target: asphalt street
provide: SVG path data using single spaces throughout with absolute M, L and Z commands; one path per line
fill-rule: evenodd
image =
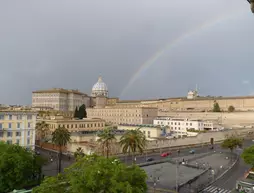
M 245 164 L 241 159 L 240 162 L 236 165 L 234 169 L 225 174 L 222 178 L 213 184 L 210 188 L 210 190 L 226 190 L 230 192 L 230 190 L 234 189 L 236 180 L 237 180 L 243 176 L 244 172 L 248 170 L 250 167 Z M 36 150 L 40 152 L 42 156 L 48 158 L 49 162 L 49 164 L 44 167 L 43 168 L 44 174 L 52 176 L 57 174 L 57 153 L 52 151 L 49 155 L 49 151 L 40 148 L 36 148 Z M 208 149 L 210 148 L 206 146 L 202 147 L 190 148 L 183 149 L 181 150 L 179 156 L 176 150 L 172 151 L 172 155 L 169 156 L 173 158 L 174 158 L 186 156 L 191 155 L 189 151 L 193 149 L 195 150 L 195 154 L 199 154 L 208 152 L 213 151 L 217 151 L 217 152 L 221 151 L 220 145 L 216 144 L 215 146 L 214 144 L 214 150 Z M 136 163 L 142 163 L 146 162 L 147 158 L 153 158 L 153 160 L 157 160 L 166 159 L 162 157 L 161 158 L 160 153 L 152 153 L 148 154 L 140 155 L 136 156 Z M 63 156 L 63 168 L 67 167 L 73 163 L 74 161 L 73 157 L 69 158 L 68 156 Z M 123 156 L 119 159 L 128 164 L 132 163 L 132 156 Z M 252 140 L 249 140 L 244 142 L 243 148 L 247 147 L 253 144 Z M 50 157 L 53 157 L 53 161 L 51 164 L 50 160 Z M 207 192 L 212 192 L 210 191 L 204 191 Z M 170 152 L 170 150 L 166 152 Z
M 244 173 L 250 169 L 250 166 L 246 165 L 241 158 L 240 161 L 236 164 L 234 168 L 228 172 L 221 178 L 213 184 L 210 186 L 204 191 L 202 192 L 207 192 L 207 193 L 211 192 L 215 193 L 219 192 L 228 193 L 232 191 L 235 187 L 236 181 L 242 177 L 243 177 Z M 248 140 L 244 142 L 243 147 L 244 148 L 254 145 L 254 141 L 253 143 L 252 140 Z
M 41 156 L 48 159 L 48 164 L 43 167 L 43 169 L 44 175 L 48 176 L 52 176 L 57 174 L 57 152 L 54 152 L 43 149 L 39 147 L 36 147 L 36 151 L 40 152 Z M 172 153 L 169 157 L 174 158 L 181 157 L 190 155 L 190 150 L 195 150 L 195 154 L 197 155 L 202 153 L 211 152 L 209 151 L 220 150 L 219 145 L 215 144 L 217 145 L 214 145 L 214 150 L 208 149 L 210 148 L 206 146 L 202 147 L 191 148 L 181 149 L 180 153 L 178 154 L 176 150 L 172 151 L 166 151 Z M 165 159 L 163 156 L 162 158 L 160 153 L 149 153 L 142 155 L 137 155 L 136 158 L 136 163 L 138 164 L 146 162 L 147 158 L 152 158 L 154 161 L 159 160 Z M 63 168 L 65 168 L 71 165 L 75 161 L 73 157 L 65 156 L 63 156 L 62 164 Z M 118 158 L 123 162 L 127 164 L 131 164 L 132 162 L 132 156 L 122 156 Z M 51 163 L 51 159 L 52 157 L 53 161 Z

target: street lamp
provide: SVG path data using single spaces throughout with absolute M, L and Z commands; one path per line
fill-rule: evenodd
M 250 4 L 250 7 L 253 14 L 254 12 L 254 0 L 247 0 Z
M 150 178 L 153 182 L 153 192 L 155 193 L 156 189 L 156 186 L 157 184 L 160 180 L 160 178 L 152 175 L 151 174 Z

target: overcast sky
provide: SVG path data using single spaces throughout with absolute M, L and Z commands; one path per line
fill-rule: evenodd
M 77 89 L 89 94 L 93 85 L 100 74 L 108 86 L 110 96 L 125 99 L 143 99 L 182 96 L 186 96 L 187 91 L 194 88 L 197 83 L 201 95 L 225 95 L 229 96 L 254 94 L 254 15 L 250 12 L 249 5 L 246 0 L 187 0 L 183 1 L 175 0 L 36 0 L 0 0 L 0 84 L 1 90 L 0 103 L 11 104 L 31 104 L 31 94 L 33 90 L 57 87 Z M 139 70 L 142 65 L 150 61 L 153 56 L 158 57 L 144 69 Z

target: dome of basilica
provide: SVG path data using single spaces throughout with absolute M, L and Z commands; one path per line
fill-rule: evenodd
M 101 77 L 100 76 L 96 84 L 94 84 L 94 87 L 93 85 L 91 96 L 95 97 L 99 96 L 103 96 L 108 97 L 108 90 L 107 86 L 103 81 Z

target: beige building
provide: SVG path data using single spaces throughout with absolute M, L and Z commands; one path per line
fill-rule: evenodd
M 53 88 L 55 89 L 45 90 L 33 91 L 32 96 L 32 106 L 33 108 L 44 109 L 51 108 L 55 110 L 62 111 L 75 111 L 75 108 L 80 106 L 84 103 L 87 107 L 90 106 L 90 97 L 85 94 L 80 92 L 77 90 L 70 90 L 59 88 Z
M 45 121 L 49 126 L 49 128 L 52 132 L 57 128 L 60 126 L 60 127 L 64 127 L 68 129 L 71 132 L 77 132 L 90 131 L 94 131 L 103 130 L 105 127 L 105 121 L 101 119 L 95 118 L 74 119 L 65 118 L 62 116 L 50 116 L 50 118 L 41 120 L 41 121 Z
M 100 118 L 105 120 L 106 122 L 115 124 L 119 125 L 120 124 L 153 124 L 153 120 L 157 117 L 158 113 L 158 109 L 157 108 L 149 107 L 130 107 L 122 108 L 106 106 L 105 108 L 87 108 L 87 117 L 90 118 Z
M 0 113 L 0 141 L 3 141 L 9 144 L 17 144 L 24 147 L 28 149 L 34 149 L 35 145 L 35 131 L 36 119 L 37 113 L 32 111 L 12 110 L 1 110 Z
M 67 146 L 67 151 L 73 153 L 75 152 L 78 147 L 81 147 L 84 151 L 84 153 L 89 154 L 95 151 L 97 144 L 96 145 L 97 132 L 103 130 L 105 127 L 105 121 L 101 119 L 95 119 L 85 118 L 81 120 L 77 119 L 72 119 L 64 118 L 61 116 L 51 116 L 51 117 L 47 119 L 43 119 L 49 126 L 50 131 L 52 132 L 57 128 L 60 126 L 63 126 L 68 129 L 71 133 L 71 141 Z

